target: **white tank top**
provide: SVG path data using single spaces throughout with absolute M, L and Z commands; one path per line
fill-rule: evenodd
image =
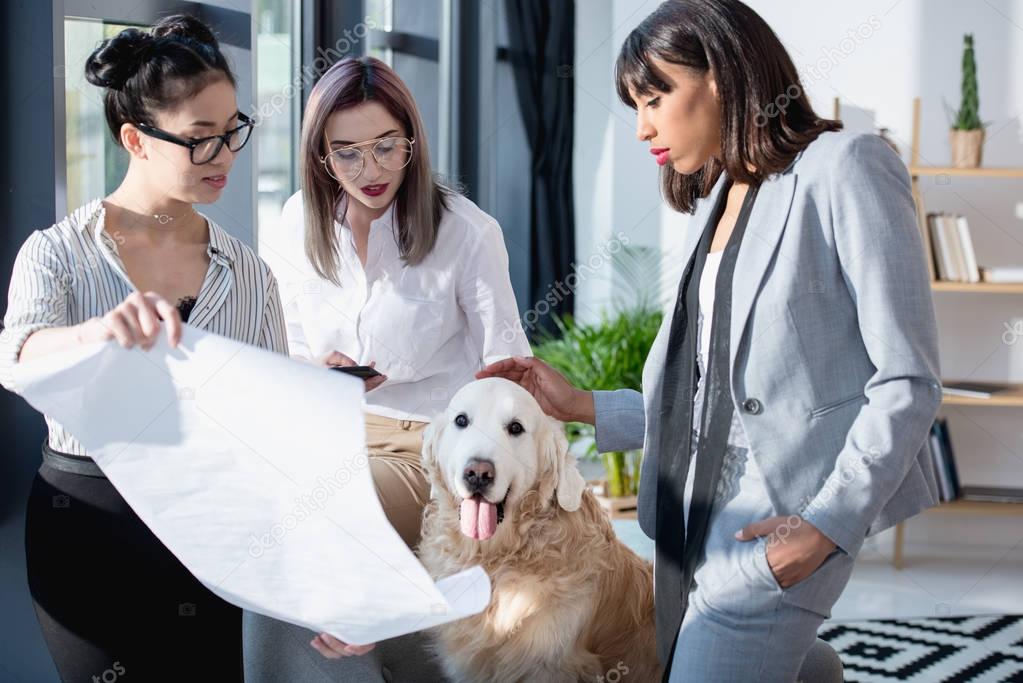
M 707 350 L 709 349 L 713 314 L 716 281 L 724 249 L 713 252 L 709 252 L 706 258 L 699 286 L 699 305 L 703 319 L 700 331 L 699 348 L 701 368 L 707 369 Z
M 701 319 L 699 326 L 699 338 L 698 343 L 699 365 L 701 372 L 701 385 L 707 368 L 707 351 L 709 347 L 712 324 L 715 289 L 718 272 L 724 249 L 707 253 L 699 285 L 699 311 Z M 688 520 L 694 482 L 696 451 L 691 454 L 690 466 L 687 475 L 683 502 L 685 513 L 685 519 Z M 694 424 L 698 421 L 703 400 L 698 400 L 693 405 L 698 407 L 693 414 Z M 698 393 L 702 396 L 702 390 Z

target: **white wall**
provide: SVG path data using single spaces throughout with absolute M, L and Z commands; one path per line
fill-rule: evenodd
M 1023 0 L 960 1 L 956 0 L 862 0 L 858 2 L 749 0 L 781 38 L 800 71 L 816 111 L 830 118 L 835 96 L 843 101 L 842 117 L 850 130 L 868 131 L 879 125 L 890 129 L 908 161 L 912 128 L 912 98 L 921 96 L 923 109 L 921 154 L 925 164 L 948 165 L 947 107 L 958 106 L 962 34 L 975 34 L 982 120 L 990 122 L 984 164 L 1023 167 Z M 627 33 L 659 4 L 651 0 L 587 0 L 580 4 L 577 29 L 575 178 L 578 240 L 580 261 L 620 230 L 636 244 L 659 247 L 663 256 L 664 301 L 671 298 L 682 264 L 671 256 L 689 222 L 662 205 L 657 190 L 657 169 L 644 144 L 635 139 L 633 113 L 617 101 L 612 83 L 614 58 Z M 935 298 L 941 336 L 941 359 L 944 378 L 1023 382 L 1023 338 L 1011 345 L 1001 340 L 1006 324 L 1023 317 L 1023 296 L 938 293 Z M 923 188 L 927 210 L 954 210 L 969 217 L 980 263 L 991 265 L 1023 264 L 1023 180 L 955 179 L 943 186 L 925 178 Z M 1023 486 L 1023 409 L 946 407 L 963 480 L 969 484 Z M 578 292 L 580 315 L 588 318 L 605 306 L 616 288 L 612 264 L 605 279 L 589 278 Z M 950 526 L 977 524 L 941 516 Z M 913 523 L 925 530 L 928 522 Z
M 617 288 L 613 260 L 596 259 L 619 233 L 627 235 L 632 245 L 671 248 L 662 242 L 662 234 L 674 234 L 686 224 L 684 217 L 670 215 L 660 198 L 657 183 L 657 167 L 644 144 L 636 140 L 633 112 L 618 101 L 612 77 L 614 61 L 621 43 L 630 30 L 658 4 L 652 1 L 587 0 L 578 4 L 576 38 L 575 91 L 575 135 L 574 176 L 576 191 L 576 221 L 577 263 L 603 263 L 581 283 L 577 293 L 577 314 L 583 319 L 592 319 L 612 304 L 612 297 Z M 677 230 L 667 230 L 673 224 Z

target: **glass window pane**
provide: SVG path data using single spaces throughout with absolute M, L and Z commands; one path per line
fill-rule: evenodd
M 393 9 L 393 0 L 365 0 L 364 9 L 367 18 L 378 31 L 392 31 Z M 377 58 L 391 65 L 392 57 L 391 51 L 373 43 L 371 33 L 366 43 L 367 47 L 366 54 Z
M 104 197 L 115 189 L 123 178 L 128 166 L 128 155 L 113 139 L 106 124 L 103 105 L 103 89 L 87 82 L 84 73 L 86 59 L 101 41 L 111 37 L 129 26 L 124 24 L 107 23 L 95 20 L 67 17 L 64 24 L 65 55 L 64 72 L 66 116 L 67 204 L 69 212 L 96 198 Z
M 258 177 L 258 222 L 261 233 L 272 228 L 279 218 L 284 202 L 297 188 L 294 165 L 298 144 L 298 102 L 302 89 L 302 75 L 295 63 L 297 18 L 293 0 L 256 0 L 255 11 L 259 28 L 257 38 L 257 115 L 253 118 L 257 121 L 258 149 L 257 169 Z
M 440 105 L 439 100 L 440 69 L 437 61 L 399 52 L 393 52 L 373 44 L 371 37 L 367 53 L 388 63 L 409 87 L 420 111 L 425 128 L 433 165 L 437 166 L 438 158 Z M 374 21 L 379 30 L 405 33 L 421 38 L 437 40 L 440 36 L 441 4 L 438 0 L 366 0 L 365 7 L 366 15 Z

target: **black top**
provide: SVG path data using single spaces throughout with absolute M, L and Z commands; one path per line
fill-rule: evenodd
M 187 323 L 191 312 L 195 305 L 197 300 L 196 297 L 182 297 L 177 304 L 177 308 L 181 316 L 183 322 Z

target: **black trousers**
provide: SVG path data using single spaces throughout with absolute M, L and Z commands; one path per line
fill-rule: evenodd
M 29 499 L 26 522 L 27 575 L 34 606 L 46 643 L 64 682 L 161 681 L 241 681 L 243 677 L 241 610 L 216 596 L 198 581 L 143 523 L 107 479 L 60 471 L 44 463 L 35 478 Z

